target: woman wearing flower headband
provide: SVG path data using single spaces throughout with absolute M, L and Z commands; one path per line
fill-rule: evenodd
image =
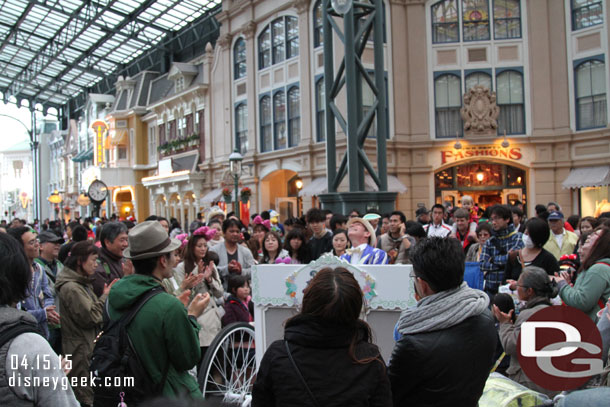
M 173 272 L 177 281 L 182 288 L 191 289 L 190 300 L 197 294 L 209 293 L 212 299 L 201 316 L 197 320 L 202 328 L 199 332 L 200 345 L 202 349 L 202 359 L 205 351 L 221 328 L 222 308 L 218 308 L 216 299 L 222 299 L 224 292 L 220 276 L 213 261 L 208 258 L 208 241 L 212 239 L 216 230 L 203 226 L 194 231 L 187 244 L 184 256 L 184 261 L 177 265 Z M 184 284 L 185 280 L 190 282 Z

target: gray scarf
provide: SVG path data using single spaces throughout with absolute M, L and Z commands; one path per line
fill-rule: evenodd
M 452 327 L 460 323 L 469 317 L 479 315 L 487 309 L 489 302 L 489 297 L 482 291 L 469 288 L 464 281 L 458 288 L 439 292 L 426 297 L 419 301 L 415 307 L 405 309 L 401 314 L 398 323 L 398 332 L 403 335 L 435 331 Z

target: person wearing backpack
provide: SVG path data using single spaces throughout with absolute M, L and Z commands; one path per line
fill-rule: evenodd
M 62 342 L 64 353 L 72 355 L 73 368 L 69 375 L 72 378 L 78 378 L 80 384 L 83 377 L 88 379 L 90 361 L 95 339 L 101 328 L 104 303 L 115 280 L 109 285 L 105 285 L 102 296 L 98 298 L 94 293 L 90 278 L 95 272 L 97 263 L 98 251 L 97 247 L 90 241 L 82 241 L 74 244 L 66 261 L 65 266 L 58 276 L 55 287 L 60 303 L 60 309 L 62 316 Z M 93 389 L 89 386 L 80 385 L 73 389 L 82 406 L 91 406 L 93 402 Z
M 6 234 L 0 233 L 0 406 L 23 407 L 27 406 L 48 407 L 78 407 L 79 405 L 60 365 L 60 360 L 44 337 L 40 335 L 36 319 L 30 313 L 16 309 L 15 305 L 25 298 L 32 276 L 30 265 L 22 246 L 17 240 Z M 33 381 L 48 381 L 48 386 L 32 386 Z M 26 385 L 25 380 L 29 381 L 30 385 Z M 22 380 L 15 380 L 18 376 Z M 57 386 L 51 385 L 58 382 Z
M 168 237 L 167 233 L 158 221 L 145 221 L 132 229 L 129 234 L 129 246 L 123 253 L 125 257 L 132 260 L 135 273 L 124 277 L 115 284 L 109 294 L 107 306 L 110 323 L 118 321 L 135 307 L 137 312 L 126 327 L 126 332 L 139 362 L 141 369 L 132 369 L 144 374 L 136 375 L 136 388 L 132 389 L 128 388 L 124 389 L 126 403 L 131 407 L 142 402 L 137 393 L 145 386 L 151 388 L 144 396 L 153 397 L 161 395 L 171 397 L 185 394 L 193 398 L 201 399 L 202 395 L 195 378 L 187 372 L 200 360 L 199 327 L 197 319 L 203 312 L 210 300 L 209 293 L 197 294 L 186 309 L 184 304 L 190 294 L 187 290 L 178 298 L 164 291 L 161 284 L 163 279 L 171 277 L 176 263 L 175 251 L 182 245 L 179 240 Z M 98 351 L 96 345 L 91 368 L 93 372 Z M 97 387 L 94 406 L 100 405 L 97 399 Z M 138 390 L 138 378 L 142 384 Z M 117 402 L 106 404 L 116 406 Z M 97 344 L 103 339 L 103 334 Z M 123 354 L 117 356 L 122 359 Z

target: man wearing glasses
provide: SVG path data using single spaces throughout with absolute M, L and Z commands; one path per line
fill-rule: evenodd
M 479 261 L 481 270 L 484 274 L 484 290 L 492 297 L 498 292 L 498 288 L 504 280 L 504 271 L 509 258 L 515 258 L 520 250 L 524 245 L 522 238 L 522 233 L 516 231 L 512 222 L 512 213 L 509 207 L 505 205 L 494 205 L 491 209 L 492 236 L 487 240 L 483 246 Z
M 29 262 L 32 266 L 32 278 L 27 293 L 27 298 L 19 303 L 18 307 L 28 312 L 36 318 L 40 332 L 49 340 L 49 334 L 48 323 L 56 325 L 60 324 L 60 317 L 56 310 L 54 303 L 53 293 L 49 286 L 48 280 L 44 271 L 41 265 L 34 261 L 39 256 L 40 246 L 38 237 L 34 230 L 28 227 L 13 227 L 8 229 L 7 233 L 17 240 L 23 247 Z

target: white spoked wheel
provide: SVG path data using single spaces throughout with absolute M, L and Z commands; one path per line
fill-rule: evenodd
M 228 325 L 219 332 L 210 345 L 200 366 L 198 379 L 204 398 L 217 397 L 222 397 L 224 402 L 244 406 L 250 405 L 253 384 L 256 376 L 255 339 L 254 327 L 247 323 L 240 322 Z

